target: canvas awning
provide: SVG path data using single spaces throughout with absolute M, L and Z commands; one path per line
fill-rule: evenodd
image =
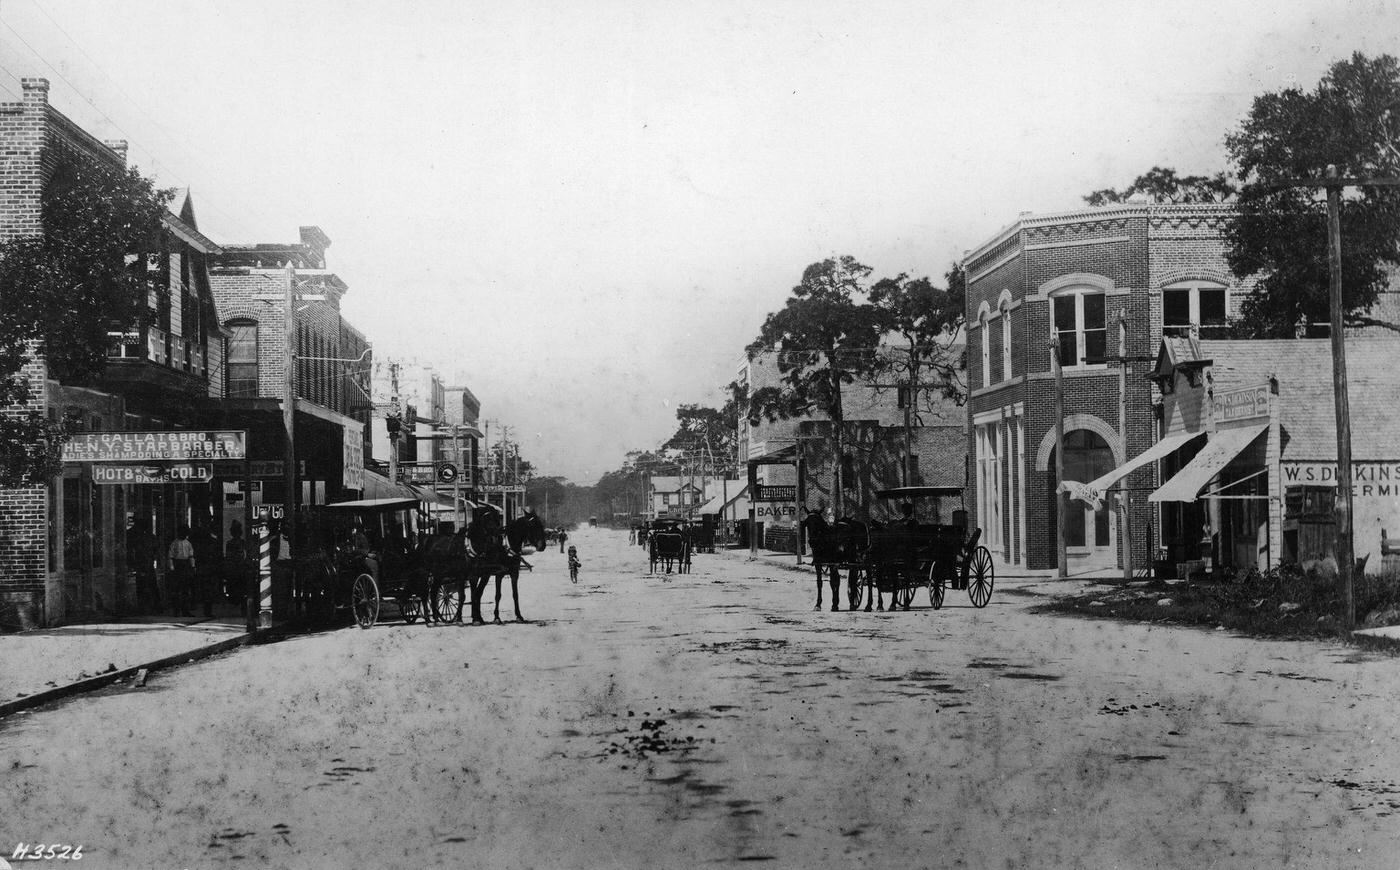
M 1087 483 L 1075 486 L 1073 481 L 1066 481 L 1062 486 L 1072 497 L 1097 505 L 1107 490 L 1123 478 L 1149 463 L 1163 458 L 1183 446 L 1190 441 L 1205 434 L 1204 432 L 1181 432 L 1165 436 L 1136 457 Z
M 1197 456 L 1174 476 L 1149 496 L 1149 502 L 1195 502 L 1202 489 L 1226 467 L 1232 460 L 1246 449 L 1269 428 L 1267 422 L 1229 429 L 1217 430 Z

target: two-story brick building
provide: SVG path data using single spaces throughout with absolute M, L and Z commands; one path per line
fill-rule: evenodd
M 1234 278 L 1226 264 L 1222 233 L 1230 205 L 1140 203 L 1037 216 L 1026 214 L 967 254 L 962 265 L 966 271 L 970 400 L 968 446 L 973 468 L 969 510 L 972 521 L 983 529 L 982 541 L 1003 563 L 1035 570 L 1056 567 L 1055 388 L 1051 340 L 1058 339 L 1065 419 L 1064 478 L 1071 481 L 1090 481 L 1144 451 L 1156 440 L 1152 389 L 1146 378 L 1163 334 L 1197 333 L 1208 337 L 1223 331 L 1253 283 Z M 1121 519 L 1107 500 L 1096 508 L 1075 499 L 1066 513 L 1067 557 L 1071 571 L 1108 568 L 1121 564 Z M 1155 550 L 1146 491 L 1152 484 L 1153 469 L 1145 466 L 1127 478 L 1130 517 L 1134 563 L 1141 567 Z

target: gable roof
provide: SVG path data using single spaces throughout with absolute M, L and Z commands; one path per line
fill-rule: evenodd
M 1272 377 L 1278 378 L 1283 449 L 1282 460 L 1335 460 L 1337 451 L 1330 339 L 1259 340 L 1201 341 L 1202 353 L 1214 360 L 1210 371 L 1217 391 L 1260 384 Z M 1348 394 L 1351 417 L 1353 459 L 1360 460 L 1394 460 L 1400 452 L 1394 434 L 1400 431 L 1400 381 L 1395 374 L 1400 338 L 1350 338 L 1346 341 Z

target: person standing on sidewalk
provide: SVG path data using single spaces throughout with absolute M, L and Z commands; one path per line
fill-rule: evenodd
M 202 613 L 207 619 L 213 616 L 213 602 L 221 579 L 219 573 L 218 542 L 207 524 L 202 523 L 191 530 L 190 540 L 195 553 L 195 596 L 202 607 Z
M 138 612 L 145 614 L 157 613 L 161 607 L 159 588 L 156 577 L 157 544 L 145 520 L 136 519 L 127 534 L 126 549 L 128 561 L 135 575 L 136 591 L 136 603 Z
M 566 552 L 565 549 L 565 544 L 568 538 L 566 530 L 561 526 L 559 529 L 559 536 L 560 550 L 561 554 Z
M 224 549 L 223 574 L 224 584 L 223 589 L 226 600 L 231 603 L 239 603 L 243 600 L 248 568 L 248 552 L 247 543 L 244 537 L 242 523 L 234 520 L 230 528 L 230 537 Z
M 177 530 L 177 537 L 168 550 L 168 562 L 171 580 L 168 591 L 179 616 L 193 616 L 190 607 L 195 579 L 195 550 L 189 539 L 190 529 L 181 524 Z

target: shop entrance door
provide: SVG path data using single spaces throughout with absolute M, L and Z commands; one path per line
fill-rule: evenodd
M 1070 498 L 1065 524 L 1066 552 L 1072 568 L 1110 568 L 1117 565 L 1116 525 L 1109 500 L 1104 500 L 1097 510 L 1087 503 Z M 1111 448 L 1103 438 L 1091 430 L 1079 429 L 1065 433 L 1064 477 L 1067 481 L 1091 481 L 1113 469 L 1116 464 Z M 1052 496 L 1052 506 L 1058 501 Z

